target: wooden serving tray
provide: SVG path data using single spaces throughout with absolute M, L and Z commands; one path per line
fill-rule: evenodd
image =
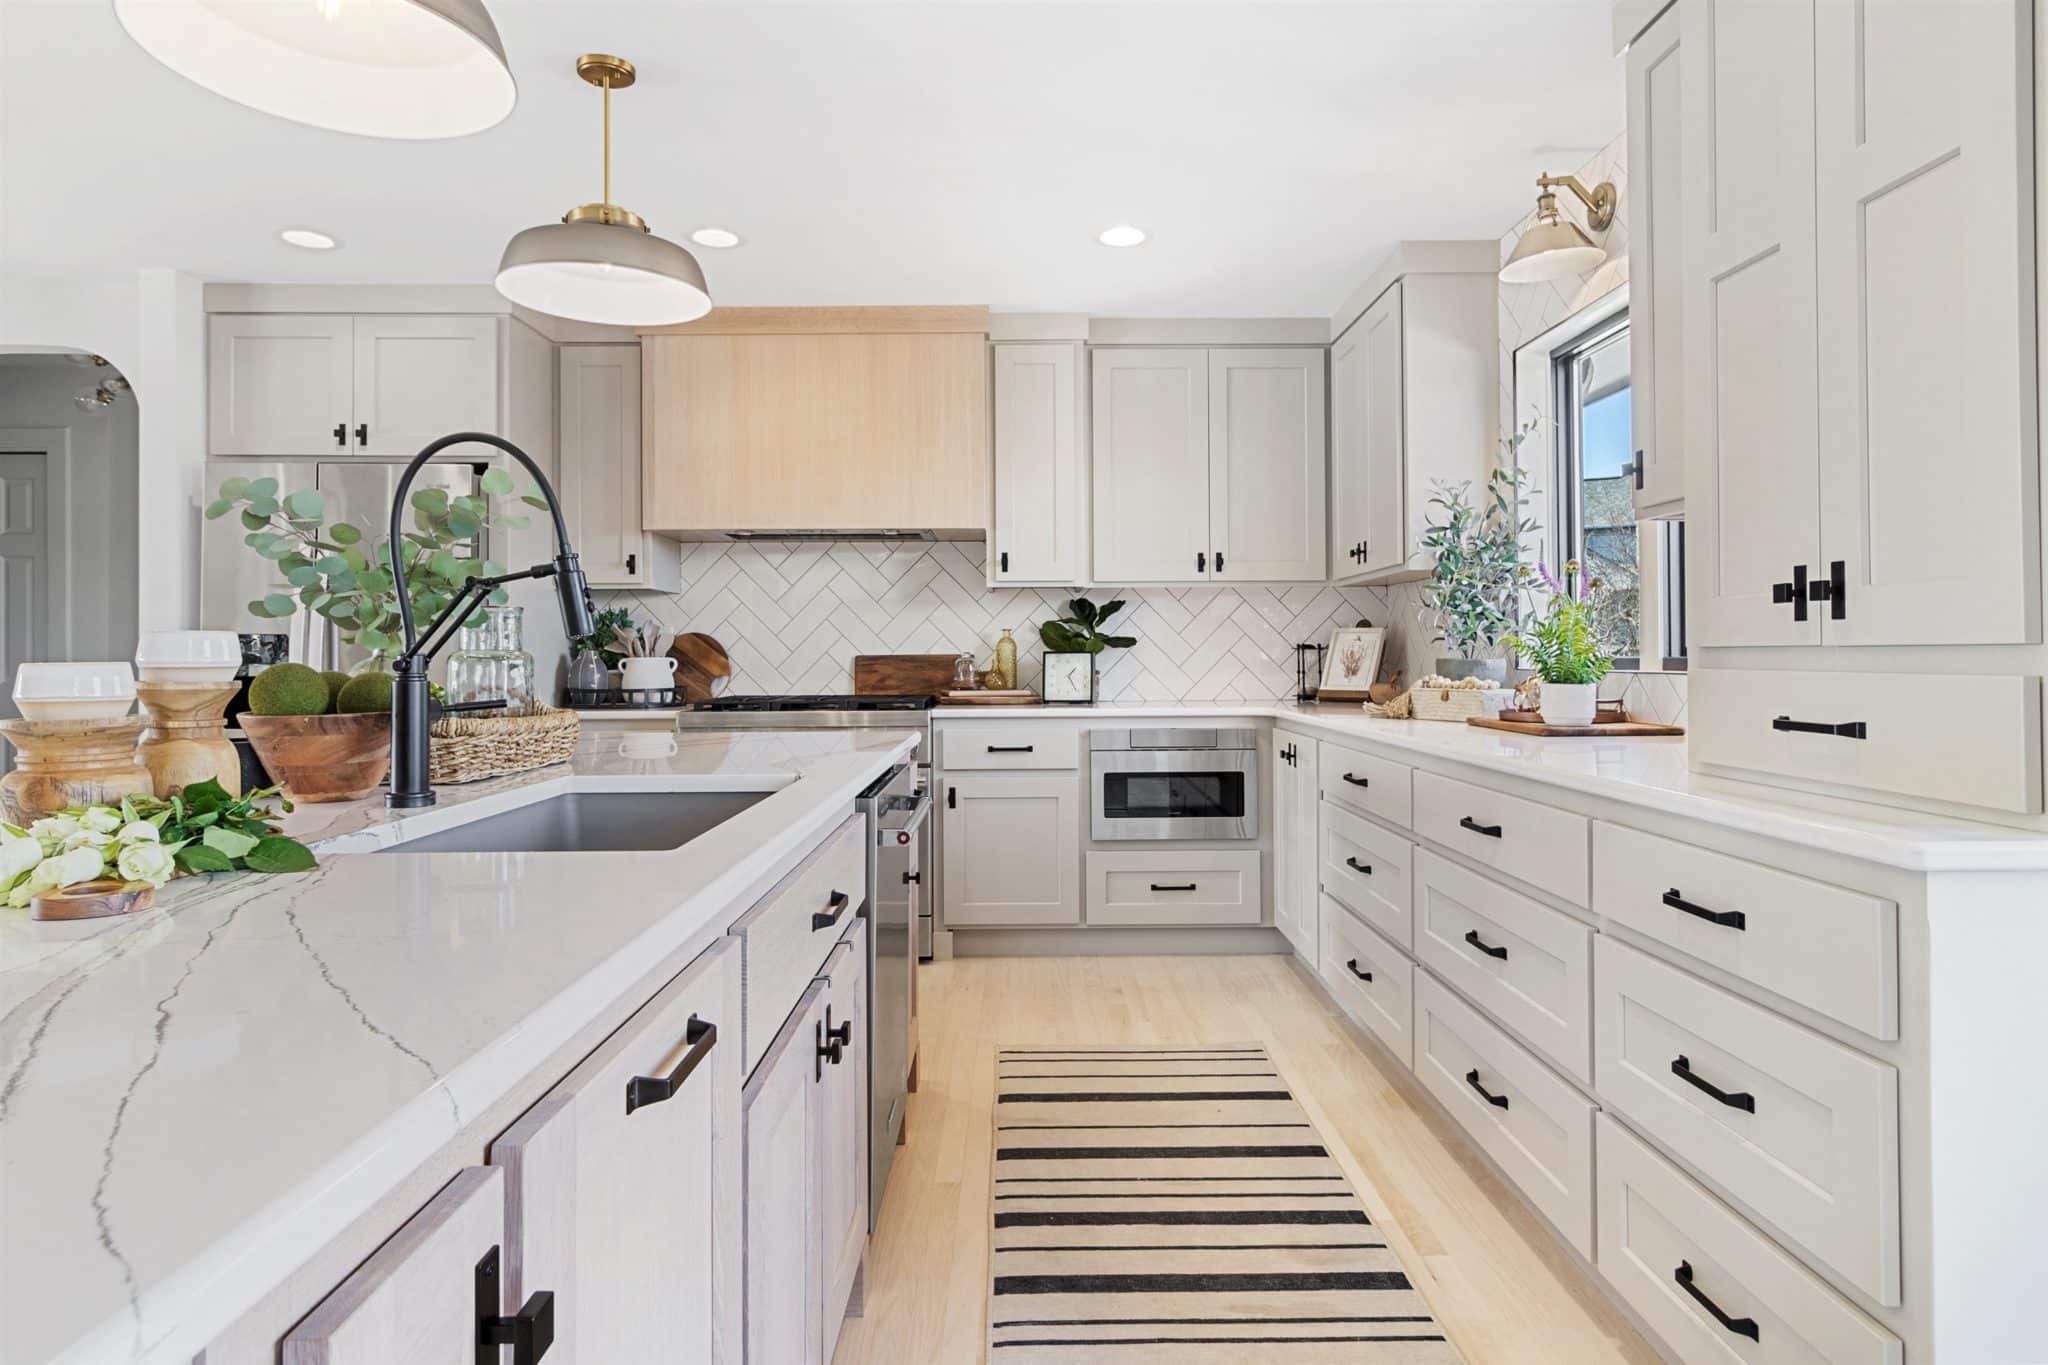
M 940 696 L 944 705 L 1037 705 L 1041 700 L 1039 695 L 1026 689 L 1002 690 L 983 689 L 972 691 L 947 691 Z
M 1632 720 L 1619 711 L 1601 712 L 1592 724 L 1564 726 L 1550 725 L 1541 721 L 1540 712 L 1524 711 L 1502 711 L 1498 717 L 1478 716 L 1467 718 L 1468 725 L 1512 733 L 1562 737 L 1608 736 L 1613 737 L 1679 736 L 1685 733 L 1684 727 Z

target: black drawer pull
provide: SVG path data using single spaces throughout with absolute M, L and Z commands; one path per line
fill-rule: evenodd
M 1684 899 L 1678 888 L 1670 888 L 1661 897 L 1662 904 L 1687 914 L 1721 926 L 1741 930 L 1746 929 L 1746 914 L 1740 911 L 1713 911 Z
M 1361 970 L 1356 959 L 1349 959 L 1346 964 L 1347 968 L 1358 980 L 1369 983 L 1374 979 L 1371 972 Z
M 1029 744 L 1016 746 L 1003 746 L 989 745 L 985 746 L 986 752 L 993 754 L 1000 753 L 1029 753 L 1034 751 L 1035 746 Z
M 1150 891 L 1155 892 L 1194 892 L 1198 890 L 1198 883 L 1164 885 L 1155 883 L 1150 885 Z
M 687 1023 L 685 1038 L 688 1048 L 675 1067 L 665 1076 L 633 1076 L 626 1084 L 626 1112 L 630 1114 L 640 1107 L 662 1102 L 674 1097 L 691 1074 L 709 1054 L 717 1042 L 716 1026 L 691 1015 Z
M 1373 869 L 1371 865 L 1362 864 L 1353 858 L 1346 856 L 1345 863 L 1348 868 L 1363 875 L 1372 875 Z
M 850 905 L 850 898 L 847 894 L 834 890 L 828 901 L 828 911 L 814 911 L 811 920 L 813 931 L 835 926 Z
M 1459 824 L 1461 828 L 1484 836 L 1498 839 L 1502 837 L 1503 831 L 1500 825 L 1485 825 L 1479 823 L 1470 816 L 1460 818 Z
M 849 1020 L 843 1020 L 835 1027 L 832 1022 L 832 1006 L 828 1003 L 825 1011 L 824 1036 L 827 1040 L 834 1041 L 844 1046 L 851 1046 L 853 1023 Z
M 1686 1056 L 1680 1055 L 1671 1064 L 1671 1072 L 1689 1084 L 1707 1094 L 1724 1105 L 1751 1113 L 1756 1111 L 1755 1097 L 1748 1092 L 1724 1091 L 1694 1073 Z
M 338 424 L 332 429 L 337 448 L 346 449 L 346 424 Z
M 1510 1106 L 1510 1099 L 1505 1095 L 1495 1095 L 1486 1090 L 1480 1082 L 1478 1070 L 1468 1070 L 1465 1077 L 1466 1083 L 1486 1100 L 1492 1106 L 1507 1110 Z
M 1467 931 L 1463 938 L 1467 943 L 1489 956 L 1505 961 L 1509 955 L 1507 948 L 1489 945 L 1480 939 L 1476 931 Z
M 475 1266 L 473 1278 L 473 1301 L 476 1324 L 477 1361 L 499 1362 L 502 1346 L 513 1347 L 512 1365 L 536 1365 L 546 1356 L 554 1341 L 554 1291 L 535 1291 L 515 1315 L 503 1316 L 498 1313 L 501 1247 L 494 1245 Z
M 1363 788 L 1369 787 L 1369 779 L 1357 776 L 1349 771 L 1341 775 L 1341 780 L 1348 784 Z
M 366 423 L 359 423 L 356 427 L 356 438 L 359 446 L 366 447 L 369 442 L 369 429 Z
M 1775 731 L 1829 735 L 1862 740 L 1867 738 L 1867 727 L 1865 722 L 1857 721 L 1838 723 L 1823 723 L 1796 721 L 1786 716 L 1778 716 L 1773 719 L 1772 726 Z
M 1674 1280 L 1726 1330 L 1733 1334 L 1747 1337 L 1753 1341 L 1760 1341 L 1759 1327 L 1755 1319 L 1746 1317 L 1740 1318 L 1731 1317 L 1698 1288 L 1694 1281 L 1694 1274 L 1689 1262 L 1682 1260 L 1674 1272 Z

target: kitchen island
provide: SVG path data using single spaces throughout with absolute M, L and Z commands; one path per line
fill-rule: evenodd
M 588 735 L 572 765 L 441 791 L 437 807 L 395 815 L 376 801 L 299 808 L 286 829 L 313 843 L 322 865 L 306 875 L 214 877 L 173 884 L 150 912 L 132 918 L 55 925 L 8 911 L 0 926 L 0 1365 L 274 1358 L 271 1343 L 504 1129 L 792 868 L 843 831 L 858 792 L 913 749 L 910 732 Z M 540 853 L 378 853 L 402 841 L 568 792 L 765 792 L 764 798 L 679 848 L 661 851 Z M 738 1058 L 741 1020 L 719 1020 Z

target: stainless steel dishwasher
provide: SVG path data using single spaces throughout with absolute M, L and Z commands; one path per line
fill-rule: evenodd
M 891 770 L 862 793 L 857 806 L 867 817 L 870 839 L 867 893 L 869 972 L 872 994 L 867 1013 L 869 1034 L 870 1232 L 876 1225 L 904 1119 L 909 1067 L 913 1049 L 913 999 L 917 928 L 923 905 L 923 849 L 931 798 L 920 766 L 906 763 Z

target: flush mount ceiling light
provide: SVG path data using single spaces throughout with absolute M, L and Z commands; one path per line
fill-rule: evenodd
M 493 127 L 511 111 L 517 93 L 497 32 L 482 0 L 114 0 L 115 14 L 130 36 L 157 60 L 206 89 L 246 106 L 296 122 L 341 132 L 401 140 L 457 137 Z
M 1604 181 L 1590 191 L 1572 175 L 1552 176 L 1545 174 L 1536 178 L 1539 189 L 1535 223 L 1526 230 L 1498 274 L 1503 283 L 1526 284 L 1587 273 L 1603 263 L 1607 254 L 1578 225 L 1560 214 L 1553 186 L 1567 187 L 1587 208 L 1587 223 L 1594 232 L 1605 231 L 1612 223 L 1618 195 L 1612 182 Z
M 579 77 L 603 90 L 603 201 L 573 208 L 560 221 L 523 230 L 506 247 L 495 282 L 498 291 L 512 302 L 552 316 L 617 326 L 656 326 L 687 322 L 703 316 L 712 306 L 700 265 L 684 247 L 654 235 L 641 217 L 610 201 L 610 94 L 634 84 L 636 70 L 625 59 L 601 54 L 585 54 L 575 63 Z
M 705 227 L 693 231 L 690 235 L 692 241 L 707 248 L 728 249 L 740 245 L 742 241 L 739 235 L 723 228 Z
M 1143 243 L 1147 238 L 1147 234 L 1140 228 L 1129 225 L 1120 225 L 1107 228 L 1098 234 L 1098 241 L 1104 245 L 1114 247 L 1132 247 Z
M 298 228 L 290 228 L 279 231 L 279 236 L 284 242 L 295 247 L 311 250 L 321 251 L 330 250 L 337 246 L 337 240 L 329 235 L 312 229 Z

